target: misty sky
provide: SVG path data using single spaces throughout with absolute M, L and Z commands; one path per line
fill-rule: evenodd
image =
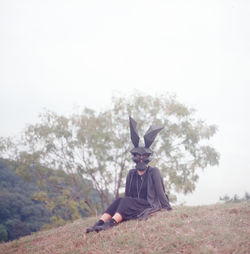
M 219 131 L 210 142 L 221 154 L 220 165 L 206 170 L 200 173 L 200 179 L 194 194 L 179 198 L 189 204 L 206 204 L 218 202 L 220 196 L 227 194 L 231 196 L 236 193 L 242 196 L 246 190 L 250 193 L 250 133 L 250 120 L 249 116 L 250 100 L 250 0 L 224 0 L 190 1 L 184 0 L 144 1 L 120 1 L 48 0 L 0 0 L 0 136 L 9 136 L 17 134 L 28 124 L 36 123 L 38 116 L 45 108 L 60 113 L 66 114 L 84 107 L 101 110 L 109 107 L 112 95 L 128 95 L 135 90 L 154 95 L 164 92 L 175 93 L 179 101 L 197 110 L 196 116 L 204 120 L 209 124 L 217 124 Z

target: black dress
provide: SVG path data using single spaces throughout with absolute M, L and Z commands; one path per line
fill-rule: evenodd
M 125 193 L 125 197 L 119 198 L 114 201 L 108 208 L 105 212 L 113 216 L 117 212 L 121 214 L 124 220 L 134 219 L 137 218 L 142 219 L 146 219 L 148 215 L 160 210 L 163 208 L 167 210 L 172 210 L 167 194 L 166 195 L 163 180 L 161 174 L 158 168 L 154 168 L 149 166 L 145 174 L 141 178 L 138 174 L 136 169 L 131 169 L 127 175 Z
M 129 196 L 124 197 L 116 199 L 108 208 L 108 209 L 104 212 L 109 214 L 112 216 L 117 212 L 121 214 L 124 220 L 136 219 L 138 216 L 140 214 L 146 209 L 151 207 L 147 200 L 147 187 L 148 171 L 146 171 L 146 173 L 141 176 L 138 173 L 134 174 L 133 178 L 132 179 L 131 188 Z

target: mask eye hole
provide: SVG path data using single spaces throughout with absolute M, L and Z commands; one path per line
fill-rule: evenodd
M 136 159 L 137 158 L 141 158 L 142 156 L 139 154 L 135 154 Z
M 138 154 L 133 155 L 137 158 L 148 158 L 149 156 L 149 154 L 141 154 L 143 155 L 139 154 Z
M 134 153 L 134 157 L 138 159 L 142 159 L 149 158 L 150 154 L 140 154 L 136 153 L 135 155 Z

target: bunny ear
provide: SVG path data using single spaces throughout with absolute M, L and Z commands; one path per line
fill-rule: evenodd
M 136 127 L 137 123 L 135 121 L 132 117 L 129 117 L 130 127 L 130 131 L 132 143 L 133 143 L 134 147 L 138 147 L 140 137 L 139 139 L 139 137 Z
M 157 135 L 164 127 L 161 127 L 151 126 L 148 130 L 144 136 L 145 147 L 148 148 L 149 148 L 154 141 Z

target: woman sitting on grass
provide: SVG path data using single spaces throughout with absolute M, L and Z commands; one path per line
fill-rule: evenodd
M 165 190 L 162 177 L 159 170 L 148 165 L 151 160 L 150 156 L 152 155 L 153 151 L 149 148 L 153 142 L 156 136 L 163 128 L 159 128 L 151 126 L 144 136 L 145 147 L 139 147 L 139 136 L 136 129 L 137 124 L 130 116 L 130 128 L 131 138 L 134 148 L 130 151 L 133 156 L 133 160 L 136 164 L 135 169 L 131 169 L 127 175 L 125 191 L 125 197 L 116 199 L 107 209 L 103 214 L 97 223 L 96 223 L 91 227 L 87 228 L 86 233 L 95 231 L 98 232 L 112 227 L 118 224 L 119 222 L 134 219 L 146 219 L 148 215 L 163 208 L 170 210 L 172 209 L 169 203 L 169 200 Z

